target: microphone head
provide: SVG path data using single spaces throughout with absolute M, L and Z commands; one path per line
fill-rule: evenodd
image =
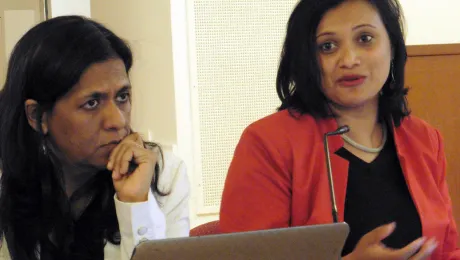
M 340 135 L 344 134 L 350 131 L 350 129 L 348 125 L 343 125 L 345 126 L 341 126 L 336 130 L 335 131 L 326 133 L 327 136 Z
M 334 132 L 339 135 L 344 134 L 350 131 L 350 129 L 348 125 L 345 125 L 340 127 Z

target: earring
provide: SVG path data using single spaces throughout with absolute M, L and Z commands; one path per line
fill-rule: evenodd
M 40 145 L 40 151 L 41 151 L 43 155 L 47 156 L 48 154 L 48 148 L 47 148 L 45 139 L 43 138 Z

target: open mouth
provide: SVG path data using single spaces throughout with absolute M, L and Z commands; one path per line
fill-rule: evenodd
M 343 86 L 350 87 L 358 86 L 362 84 L 364 82 L 366 78 L 365 76 L 353 75 L 351 76 L 346 76 L 339 79 L 338 83 Z

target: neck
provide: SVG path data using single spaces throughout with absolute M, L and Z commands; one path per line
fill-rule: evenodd
M 75 163 L 71 163 L 69 159 L 60 152 L 56 147 L 53 142 L 47 142 L 47 147 L 51 150 L 52 156 L 50 157 L 53 164 L 56 172 L 61 171 L 63 178 L 63 184 L 67 197 L 71 197 L 72 194 L 86 184 L 90 179 L 96 175 L 99 170 L 97 168 L 81 164 Z
M 97 174 L 98 170 L 91 167 L 81 167 L 77 165 L 66 164 L 62 165 L 62 169 L 64 181 L 64 185 L 67 196 L 69 197 L 76 191 L 86 184 L 89 180 Z
M 378 121 L 378 104 L 376 101 L 375 104 L 369 104 L 361 107 L 350 109 L 334 109 L 334 111 L 337 115 L 337 121 L 339 125 L 348 125 L 350 128 L 350 132 L 346 135 L 356 142 L 367 147 L 378 147 L 381 145 L 382 137 L 382 130 L 381 126 Z

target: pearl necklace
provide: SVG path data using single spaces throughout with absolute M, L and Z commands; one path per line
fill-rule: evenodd
M 362 145 L 356 142 L 349 137 L 345 134 L 343 134 L 341 135 L 344 141 L 351 145 L 352 146 L 362 151 L 369 153 L 378 153 L 383 150 L 385 144 L 387 140 L 387 129 L 383 123 L 382 125 L 382 130 L 383 134 L 382 141 L 380 146 L 376 148 L 370 148 Z

